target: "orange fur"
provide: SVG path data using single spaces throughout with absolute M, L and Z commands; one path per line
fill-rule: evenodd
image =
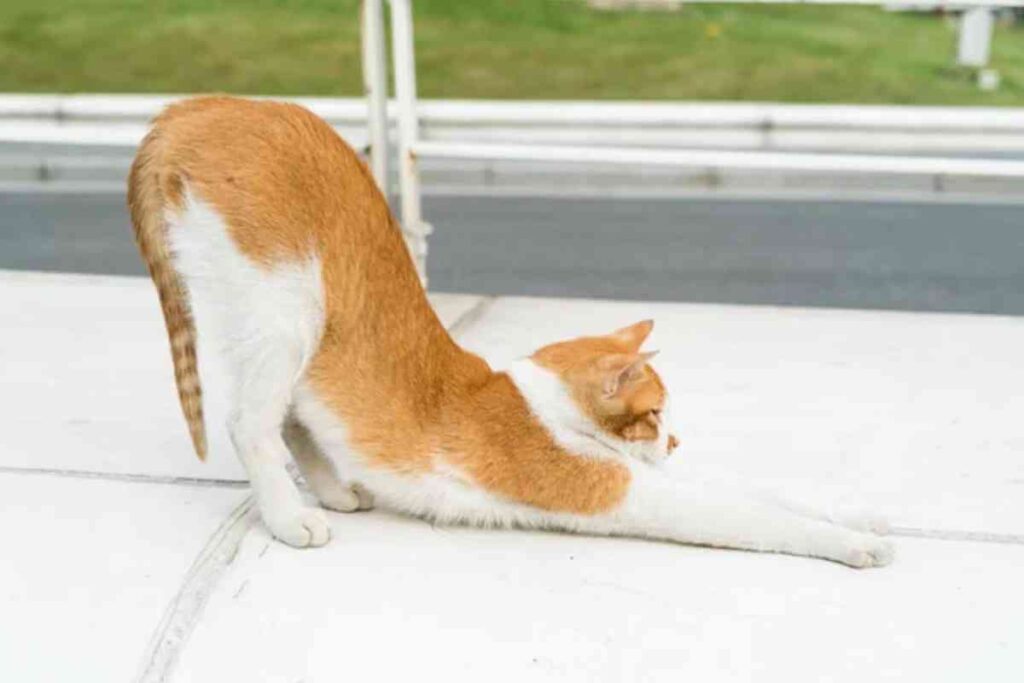
M 163 300 L 172 339 L 184 328 L 191 344 L 195 334 L 178 286 L 169 272 L 160 216 L 165 206 L 181 207 L 184 187 L 218 210 L 240 251 L 263 266 L 296 260 L 311 252 L 319 255 L 326 301 L 324 334 L 306 375 L 310 386 L 347 427 L 352 445 L 376 466 L 409 473 L 430 472 L 440 452 L 489 492 L 547 510 L 592 514 L 611 509 L 624 498 L 631 478 L 627 467 L 613 461 L 581 457 L 563 450 L 533 416 L 512 381 L 454 343 L 431 308 L 385 200 L 362 162 L 330 127 L 308 111 L 294 105 L 211 96 L 175 104 L 158 117 L 137 158 L 129 197 L 140 242 Z M 608 354 L 634 359 L 650 327 L 649 321 L 607 337 L 576 341 L 539 351 L 537 358 L 582 387 L 573 356 L 592 360 Z M 619 435 L 646 439 L 636 415 L 661 403 L 665 391 L 654 372 L 643 365 L 644 382 L 630 378 L 611 402 L 629 414 L 625 422 L 617 418 L 607 402 L 598 406 L 579 388 L 581 404 Z M 192 348 L 185 354 L 174 353 L 180 384 L 195 390 L 180 395 L 193 434 L 202 435 L 199 387 Z
M 653 321 L 647 320 L 600 337 L 585 337 L 549 345 L 535 352 L 532 357 L 537 363 L 558 374 L 570 388 L 570 394 L 582 411 L 608 432 L 628 441 L 655 439 L 658 432 L 657 415 L 664 405 L 666 393 L 662 379 L 646 362 L 654 353 L 641 353 L 639 349 L 653 329 Z M 679 443 L 672 436 L 673 444 Z
M 195 348 L 196 338 L 195 325 L 180 276 L 172 266 L 166 243 L 164 211 L 168 196 L 161 186 L 161 170 L 151 151 L 162 144 L 160 130 L 154 130 L 146 137 L 132 166 L 128 182 L 128 203 L 136 241 L 156 287 L 170 341 L 175 378 L 179 399 L 196 453 L 200 460 L 205 460 L 207 447 L 203 418 L 201 387 L 199 380 Z

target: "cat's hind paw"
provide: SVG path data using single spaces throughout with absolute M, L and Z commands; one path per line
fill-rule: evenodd
M 323 510 L 311 508 L 300 508 L 297 514 L 276 516 L 272 518 L 265 518 L 265 522 L 273 535 L 284 543 L 299 548 L 324 546 L 331 538 L 331 529 Z
M 833 521 L 836 523 L 856 531 L 884 536 L 891 532 L 891 526 L 888 519 L 880 515 L 861 511 L 852 511 L 838 514 Z

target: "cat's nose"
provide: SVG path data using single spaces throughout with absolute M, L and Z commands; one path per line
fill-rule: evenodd
M 670 455 L 678 446 L 679 442 L 675 435 L 670 434 L 668 438 L 667 445 L 667 450 Z

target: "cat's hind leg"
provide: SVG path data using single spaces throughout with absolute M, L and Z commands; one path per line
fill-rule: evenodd
M 291 399 L 294 382 L 302 366 L 301 356 L 281 340 L 264 337 L 250 346 L 252 353 L 240 355 L 238 346 L 233 354 L 235 380 L 234 405 L 229 422 L 229 431 L 236 450 L 248 474 L 263 520 L 274 536 L 294 547 L 322 546 L 330 539 L 330 526 L 322 510 L 306 506 L 287 468 L 289 453 L 282 432 Z
M 293 457 L 309 487 L 323 507 L 340 512 L 348 512 L 371 509 L 373 505 L 372 495 L 364 488 L 356 484 L 349 484 L 340 478 L 332 462 L 327 458 L 314 441 L 310 431 L 291 415 L 284 424 L 283 437 Z
M 320 546 L 329 540 L 330 528 L 323 510 L 306 506 L 287 468 L 290 456 L 281 434 L 296 385 L 318 345 L 322 332 L 325 307 L 320 262 L 312 256 L 259 264 L 241 249 L 217 210 L 185 188 L 183 207 L 168 220 L 168 240 L 176 268 L 183 277 L 205 346 L 221 356 L 231 389 L 228 430 L 238 455 L 249 476 L 263 520 L 274 536 L 295 547 Z

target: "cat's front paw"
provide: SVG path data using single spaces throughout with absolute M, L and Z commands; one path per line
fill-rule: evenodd
M 359 483 L 356 483 L 351 486 L 359 501 L 358 510 L 370 510 L 374 508 L 375 502 L 373 494 L 367 489 Z
M 892 529 L 888 520 L 883 516 L 861 510 L 854 509 L 852 510 L 844 510 L 833 515 L 831 521 L 859 532 L 880 535 L 888 535 Z
M 369 510 L 373 508 L 374 502 L 372 494 L 360 484 L 347 484 L 340 482 L 332 482 L 330 486 L 320 486 L 315 492 L 317 498 L 323 507 L 338 512 L 352 512 L 360 510 Z
M 323 487 L 316 492 L 316 496 L 322 506 L 328 509 L 339 512 L 352 512 L 360 509 L 360 499 L 351 486 L 340 483 L 338 483 L 330 487 Z
M 893 543 L 883 538 L 868 534 L 857 534 L 854 541 L 850 545 L 841 561 L 852 567 L 859 568 L 881 567 L 890 564 L 894 558 L 895 553 Z
M 311 508 L 299 508 L 297 513 L 265 517 L 265 521 L 272 534 L 284 543 L 298 548 L 323 546 L 330 540 L 331 534 L 330 526 L 325 515 L 322 510 Z

